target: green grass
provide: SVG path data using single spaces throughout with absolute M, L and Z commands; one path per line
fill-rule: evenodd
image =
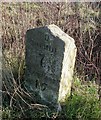
M 73 90 L 74 88 L 72 95 L 72 97 L 68 99 L 66 103 L 67 103 L 66 106 L 66 113 L 67 117 L 72 119 L 76 118 L 80 120 L 90 120 L 94 119 L 99 120 L 101 119 L 101 111 L 100 102 L 98 96 L 98 86 L 93 82 L 88 82 L 82 83 L 77 77 L 74 81 Z

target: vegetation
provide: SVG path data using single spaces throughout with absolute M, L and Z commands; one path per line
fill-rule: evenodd
M 101 116 L 101 110 L 100 103 L 97 91 L 98 90 L 98 86 L 93 82 L 86 82 L 82 83 L 77 77 L 74 81 L 74 83 L 73 87 L 74 91 L 73 90 L 72 96 L 71 98 L 67 100 L 66 113 L 68 117 L 69 118 L 74 119 L 76 118 L 80 120 L 87 120 L 96 119 L 100 120 Z
M 37 106 L 37 108 L 34 106 L 25 108 L 24 106 L 23 110 L 21 110 L 19 108 L 13 109 L 15 108 L 6 107 L 8 106 L 4 107 L 3 106 L 3 110 L 2 115 L 3 119 L 12 120 L 20 119 L 24 119 L 28 118 L 33 120 L 36 119 L 46 118 L 49 119 L 65 119 L 70 120 L 68 119 L 75 120 L 73 119 L 84 120 L 89 120 L 93 119 L 100 120 L 101 116 L 101 104 L 99 100 L 99 96 L 97 92 L 98 88 L 98 86 L 94 83 L 96 82 L 86 82 L 82 83 L 79 78 L 75 77 L 74 80 L 72 88 L 72 93 L 70 97 L 66 101 L 66 106 L 63 106 L 62 111 L 58 113 L 55 111 L 43 106 Z
M 100 63 L 101 59 L 101 19 L 100 21 L 101 15 L 101 2 L 89 3 L 31 3 L 23 2 L 21 3 L 1 3 L 0 5 L 2 12 L 2 45 L 3 59 L 2 70 L 3 92 L 2 90 L 3 96 L 3 103 L 2 118 L 6 120 L 23 119 L 27 118 L 38 119 L 44 118 L 51 119 L 74 119 L 76 118 L 80 120 L 88 120 L 95 119 L 100 120 L 101 116 L 101 100 L 100 102 L 101 96 L 101 67 Z M 75 39 L 75 42 L 78 50 L 77 55 L 75 68 L 79 77 L 76 77 L 77 75 L 75 75 L 72 88 L 71 96 L 66 101 L 66 106 L 63 106 L 63 110 L 58 114 L 56 110 L 51 110 L 46 106 L 34 103 L 30 95 L 25 91 L 23 87 L 24 77 L 25 64 L 24 60 L 25 58 L 25 34 L 28 29 L 46 25 L 50 24 L 54 24 L 58 25 L 61 29 Z

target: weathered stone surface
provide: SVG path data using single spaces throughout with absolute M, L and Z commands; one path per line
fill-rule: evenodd
M 32 96 L 36 102 L 41 103 L 48 105 L 54 105 L 60 102 L 60 103 L 65 102 L 65 98 L 70 94 L 71 88 L 72 78 L 75 61 L 76 53 L 76 47 L 73 38 L 72 38 L 65 33 L 58 27 L 55 25 L 51 25 L 43 27 L 28 30 L 26 34 L 26 65 L 25 78 L 26 78 L 25 82 L 25 86 L 32 95 Z

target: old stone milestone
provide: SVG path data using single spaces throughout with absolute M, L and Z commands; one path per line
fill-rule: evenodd
M 66 97 L 70 95 L 72 79 L 74 66 L 75 62 L 76 52 L 76 48 L 75 44 L 74 39 L 69 36 L 65 33 L 58 27 L 55 25 L 53 24 L 51 25 L 38 28 L 31 29 L 27 31 L 26 36 L 26 54 L 25 61 L 26 65 L 25 76 L 25 87 L 31 94 L 33 98 L 37 103 L 41 103 L 47 105 L 56 105 L 57 103 L 61 103 L 61 104 L 65 102 Z

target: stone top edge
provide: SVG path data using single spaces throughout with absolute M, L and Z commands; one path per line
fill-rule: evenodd
M 63 31 L 61 30 L 63 29 L 61 29 L 57 26 L 54 24 L 50 24 L 52 25 L 48 25 L 47 27 L 54 35 L 59 37 L 65 42 L 66 42 L 66 38 L 68 38 L 68 40 L 72 40 L 70 41 L 75 42 L 74 39 L 67 34 Z M 57 31 L 58 29 L 58 33 Z
M 41 28 L 45 28 L 43 29 L 47 28 L 49 31 L 50 29 L 50 31 L 54 36 L 58 37 L 64 41 L 64 42 L 68 42 L 69 39 L 71 41 L 75 43 L 75 40 L 63 31 L 62 32 L 62 28 L 61 30 L 57 25 L 53 24 L 49 24 L 51 25 L 47 25 L 40 27 L 29 29 L 26 31 L 29 32 L 33 30 L 36 30 Z M 68 39 L 68 40 L 67 40 L 67 39 Z

